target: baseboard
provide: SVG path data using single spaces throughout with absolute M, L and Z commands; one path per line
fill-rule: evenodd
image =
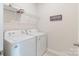
M 55 51 L 57 50 L 48 49 L 48 53 L 49 52 L 56 54 L 58 56 L 67 56 L 67 54 L 64 54 L 66 53 Z

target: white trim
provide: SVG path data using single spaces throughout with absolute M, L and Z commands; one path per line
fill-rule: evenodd
M 48 52 L 50 52 L 55 54 L 59 56 L 67 56 L 67 54 L 66 53 L 55 51 L 57 50 L 48 49 Z

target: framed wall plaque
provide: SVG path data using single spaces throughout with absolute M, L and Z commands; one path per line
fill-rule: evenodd
M 62 15 L 57 15 L 53 16 L 50 16 L 50 21 L 61 21 L 62 19 Z

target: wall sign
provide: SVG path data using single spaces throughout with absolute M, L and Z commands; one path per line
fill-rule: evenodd
M 62 19 L 62 15 L 57 15 L 53 16 L 50 16 L 50 21 L 61 21 Z

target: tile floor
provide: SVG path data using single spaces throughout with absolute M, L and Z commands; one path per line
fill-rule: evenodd
M 55 54 L 47 51 L 43 56 L 59 56 Z

